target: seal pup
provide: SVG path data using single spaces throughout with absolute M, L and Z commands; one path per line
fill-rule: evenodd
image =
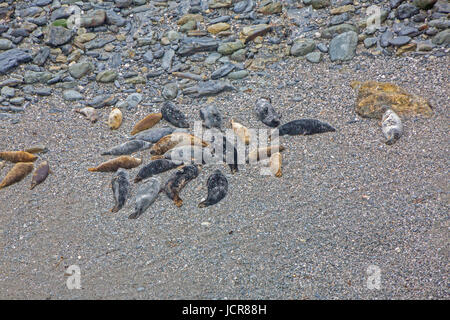
M 166 159 L 162 158 L 164 159 L 157 159 L 152 161 L 140 169 L 137 175 L 134 180 L 135 184 L 145 179 L 153 176 L 154 175 L 162 173 L 177 167 L 180 165 L 170 160 Z
M 15 163 L 22 162 L 34 162 L 38 157 L 35 155 L 31 153 L 23 151 L 3 151 L 5 152 L 0 152 L 0 159 Z
M 26 177 L 30 172 L 32 172 L 34 165 L 32 162 L 17 162 L 13 167 L 7 174 L 0 184 L 0 189 L 11 185 L 20 181 Z
M 115 202 L 115 206 L 110 211 L 114 213 L 122 209 L 126 202 L 129 192 L 130 187 L 129 178 L 129 174 L 125 169 L 119 168 L 116 173 L 111 182 L 112 189 Z
M 148 129 L 151 128 L 159 122 L 162 118 L 162 113 L 152 113 L 141 120 L 134 126 L 131 132 L 131 135 L 134 135 L 140 132 Z
M 270 98 L 261 98 L 256 101 L 255 111 L 260 121 L 261 121 L 268 126 L 272 127 L 276 127 L 280 124 L 280 120 L 281 116 L 276 112 L 271 103 L 271 102 Z
M 131 140 L 114 147 L 109 150 L 102 153 L 100 154 L 103 155 L 128 155 L 138 151 L 143 150 L 149 149 L 152 145 L 152 144 L 143 140 Z
M 232 129 L 242 142 L 244 142 L 247 146 L 250 142 L 251 136 L 248 129 L 240 123 L 236 122 L 232 119 L 231 122 Z
M 175 128 L 169 127 L 167 126 L 165 127 L 148 129 L 137 134 L 129 138 L 131 140 L 143 140 L 151 143 L 155 143 L 165 136 L 166 136 L 174 132 Z
M 263 147 L 255 149 L 249 152 L 247 163 L 253 163 L 269 158 L 273 153 L 284 151 L 285 149 L 284 147 L 280 145 L 276 145 L 276 146 Z
M 207 181 L 208 193 L 206 200 L 199 203 L 198 208 L 202 208 L 213 205 L 217 203 L 223 199 L 227 195 L 228 189 L 228 182 L 226 178 L 220 170 L 215 170 L 209 177 Z
M 115 130 L 119 128 L 121 126 L 123 118 L 122 112 L 118 108 L 114 108 L 111 112 L 108 119 L 108 123 L 109 127 L 111 130 Z
M 185 146 L 180 146 L 172 149 L 168 151 L 164 154 L 164 159 L 168 159 L 180 164 L 183 163 L 191 163 L 193 162 L 199 164 L 205 163 L 205 159 L 204 152 L 211 152 L 206 148 L 202 148 L 201 146 L 183 145 Z
M 202 140 L 202 139 L 190 134 L 182 132 L 177 132 L 166 136 L 160 139 L 157 143 L 153 145 L 150 151 L 151 155 L 160 155 L 165 153 L 171 149 L 177 147 L 187 145 L 208 146 L 208 143 Z
M 159 178 L 150 178 L 147 182 L 140 186 L 137 192 L 136 198 L 135 211 L 127 218 L 131 219 L 135 219 L 142 215 L 150 206 L 156 199 L 158 195 L 161 190 L 161 184 Z
M 176 172 L 167 182 L 164 187 L 165 192 L 170 199 L 172 199 L 177 207 L 182 207 L 183 200 L 179 196 L 180 191 L 184 188 L 186 184 L 197 177 L 199 173 L 199 169 L 198 165 L 186 165 L 181 169 Z
M 48 161 L 43 161 L 36 169 L 34 173 L 33 172 L 32 180 L 30 188 L 30 190 L 34 189 L 36 186 L 46 180 L 50 172 Z
M 315 119 L 298 119 L 300 120 L 295 120 L 282 125 L 278 128 L 279 136 L 288 135 L 309 135 L 335 131 L 337 130 L 328 124 Z
M 223 118 L 220 112 L 216 106 L 212 105 L 208 105 L 200 109 L 200 116 L 204 123 L 204 126 L 209 129 L 214 128 L 216 128 L 221 129 L 223 122 Z
M 189 125 L 185 116 L 175 105 L 175 104 L 169 101 L 166 101 L 163 105 L 161 109 L 162 117 L 173 125 L 179 128 L 189 128 Z
M 120 168 L 129 169 L 134 168 L 138 166 L 142 163 L 142 159 L 137 158 L 130 156 L 122 156 L 115 158 L 105 162 L 96 167 L 92 168 L 88 168 L 88 171 L 93 172 L 114 172 L 118 170 Z
M 269 160 L 269 168 L 273 176 L 274 175 L 276 177 L 281 177 L 282 175 L 282 156 L 280 152 L 275 152 L 277 153 L 272 154 Z
M 81 114 L 87 118 L 91 123 L 95 123 L 98 119 L 98 113 L 96 109 L 92 107 L 86 107 L 79 109 L 75 109 L 74 111 Z
M 399 116 L 391 109 L 387 109 L 384 114 L 382 118 L 382 131 L 386 139 L 385 143 L 388 145 L 393 145 L 401 136 L 403 132 L 403 125 L 401 120 Z

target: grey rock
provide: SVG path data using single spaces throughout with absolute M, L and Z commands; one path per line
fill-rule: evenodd
M 0 53 L 0 75 L 6 74 L 6 73 L 10 71 L 16 67 L 20 64 L 28 62 L 32 60 L 32 56 L 28 53 L 27 52 L 20 49 L 14 48 L 16 49 L 11 49 Z
M 74 101 L 81 100 L 83 99 L 83 95 L 77 91 L 75 90 L 67 90 L 63 91 L 63 99 L 67 101 Z
M 304 56 L 314 50 L 316 46 L 314 40 L 310 39 L 296 39 L 290 50 L 291 55 L 296 56 Z
M 57 26 L 51 26 L 49 32 L 47 42 L 48 45 L 55 47 L 63 45 L 67 43 L 71 40 L 73 36 L 73 32 L 70 30 L 63 27 Z
M 216 128 L 221 129 L 223 123 L 223 119 L 222 115 L 218 109 L 215 105 L 209 105 L 200 109 L 200 116 L 203 121 L 206 128 Z
M 351 60 L 355 56 L 357 43 L 358 43 L 358 38 L 357 33 L 353 31 L 349 31 L 339 35 L 333 38 L 330 44 L 329 52 L 331 61 L 342 61 Z
M 318 63 L 320 62 L 322 58 L 322 54 L 319 52 L 310 52 L 305 56 L 308 61 L 312 63 Z

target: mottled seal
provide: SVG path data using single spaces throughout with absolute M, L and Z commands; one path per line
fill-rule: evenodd
M 103 155 L 128 155 L 138 151 L 143 150 L 149 149 L 152 145 L 152 144 L 143 140 L 131 140 L 114 147 L 109 150 L 102 153 L 100 154 Z
M 280 152 L 286 149 L 283 146 L 279 145 L 274 145 L 276 146 L 263 147 L 255 149 L 249 152 L 247 163 L 255 163 L 258 161 L 263 160 L 269 158 L 273 154 L 277 152 Z
M 206 128 L 216 128 L 221 129 L 223 121 L 223 118 L 220 112 L 216 106 L 212 105 L 208 105 L 200 109 L 200 116 L 203 121 Z
M 96 167 L 87 169 L 92 172 L 114 172 L 118 170 L 120 168 L 129 169 L 134 168 L 138 166 L 142 163 L 141 159 L 130 156 L 122 156 L 115 158 L 105 162 Z
M 173 161 L 180 164 L 183 163 L 193 163 L 200 164 L 205 163 L 206 156 L 204 156 L 204 152 L 211 152 L 209 148 L 202 148 L 201 146 L 191 145 L 184 145 L 171 149 L 164 154 L 165 158 Z
M 208 190 L 208 194 L 207 199 L 199 204 L 198 207 L 202 208 L 213 205 L 217 203 L 223 199 L 227 195 L 228 189 L 228 182 L 226 178 L 220 170 L 215 170 L 214 173 L 209 176 L 207 183 Z
M 112 189 L 115 202 L 115 206 L 110 211 L 114 213 L 122 209 L 126 202 L 129 193 L 130 185 L 129 180 L 129 176 L 128 172 L 124 169 L 120 168 L 117 171 L 111 182 Z
M 134 126 L 131 132 L 131 135 L 134 135 L 140 132 L 148 129 L 151 128 L 159 122 L 162 118 L 162 113 L 152 113 L 141 120 Z
M 37 156 L 31 153 L 30 153 L 23 151 L 3 151 L 5 152 L 0 152 L 0 159 L 15 163 L 22 162 L 34 162 L 37 158 Z
M 95 123 L 98 119 L 98 113 L 96 109 L 92 107 L 86 107 L 79 109 L 75 109 L 74 111 L 83 115 L 84 116 L 93 123 Z
M 111 130 L 115 130 L 119 128 L 121 126 L 123 118 L 122 112 L 118 108 L 114 108 L 111 112 L 108 119 L 108 123 L 109 127 Z
M 403 125 L 401 120 L 399 116 L 391 109 L 387 109 L 384 114 L 382 118 L 382 131 L 386 139 L 385 143 L 388 145 L 394 144 L 400 137 L 403 133 Z
M 155 143 L 165 136 L 166 136 L 174 132 L 175 128 L 169 127 L 167 126 L 165 127 L 148 129 L 137 134 L 131 137 L 130 140 L 143 140 L 151 143 Z
M 268 126 L 272 127 L 276 127 L 280 124 L 280 120 L 281 116 L 276 112 L 271 103 L 271 102 L 270 98 L 261 98 L 256 101 L 255 111 L 260 121 L 261 121 Z
M 14 166 L 7 174 L 3 180 L 0 184 L 0 189 L 11 185 L 20 181 L 26 177 L 30 172 L 32 172 L 34 166 L 32 162 L 19 162 L 14 165 Z
M 188 128 L 189 126 L 188 122 L 185 116 L 175 105 L 175 104 L 169 101 L 166 101 L 163 105 L 161 109 L 162 117 L 173 125 L 180 128 Z
M 187 145 L 208 146 L 208 144 L 200 138 L 190 134 L 182 132 L 175 132 L 162 138 L 156 143 L 152 147 L 150 151 L 151 155 L 160 155 L 165 153 L 172 148 Z
M 135 179 L 134 180 L 135 184 L 145 179 L 153 176 L 154 175 L 162 173 L 177 167 L 179 165 L 172 161 L 167 159 L 157 159 L 152 161 L 140 169 Z
M 135 210 L 129 217 L 129 219 L 135 219 L 142 215 L 150 206 L 156 199 L 161 189 L 161 184 L 159 178 L 151 178 L 140 186 L 137 192 L 136 199 Z
M 34 189 L 36 186 L 46 180 L 50 172 L 50 170 L 49 165 L 47 161 L 43 161 L 37 168 L 34 173 L 32 177 L 32 180 L 30 190 Z
M 274 175 L 276 177 L 281 177 L 282 175 L 282 156 L 280 152 L 275 152 L 277 153 L 272 154 L 269 161 L 269 168 L 273 176 Z
M 164 190 L 168 197 L 173 200 L 177 207 L 181 207 L 183 202 L 179 195 L 180 191 L 183 189 L 186 184 L 197 177 L 199 173 L 199 167 L 196 165 L 186 165 L 181 169 L 176 172 L 167 182 L 165 185 Z
M 278 128 L 279 136 L 288 135 L 309 135 L 335 131 L 337 130 L 328 124 L 315 119 L 298 119 L 300 120 L 295 120 L 282 125 Z
M 235 120 L 231 120 L 232 129 L 242 142 L 244 142 L 247 146 L 250 142 L 251 136 L 249 131 L 246 127 L 239 123 L 234 121 Z

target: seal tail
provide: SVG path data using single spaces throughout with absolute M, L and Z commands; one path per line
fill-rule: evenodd
M 128 219 L 136 219 L 143 213 L 139 210 L 135 210 L 135 212 L 133 212 L 133 213 L 129 215 Z
M 183 200 L 177 195 L 175 195 L 173 200 L 175 204 L 177 207 L 181 207 L 183 203 Z
M 118 208 L 120 207 L 116 205 L 116 206 L 113 207 L 110 211 L 111 213 L 115 213 L 119 211 L 121 208 Z
M 107 155 L 111 155 L 111 152 L 107 151 L 100 154 L 103 156 Z
M 200 208 L 204 208 L 209 206 L 210 205 L 208 201 L 206 200 L 198 204 L 199 209 Z
M 30 190 L 33 190 L 36 186 L 37 184 L 36 183 L 32 183 L 30 187 Z
M 88 168 L 88 171 L 93 172 L 97 172 L 97 168 Z

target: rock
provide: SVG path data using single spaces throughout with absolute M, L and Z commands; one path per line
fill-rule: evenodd
M 355 56 L 356 52 L 356 48 L 358 41 L 358 37 L 356 32 L 350 31 L 339 35 L 333 38 L 330 44 L 329 52 L 331 61 L 338 61 L 336 60 L 342 61 L 351 60 Z
M 141 94 L 137 93 L 134 93 L 130 95 L 126 98 L 127 105 L 128 103 L 127 110 L 131 110 L 133 109 L 142 101 L 143 97 Z
M 106 19 L 106 13 L 104 10 L 101 9 L 97 10 L 91 11 L 87 14 L 81 16 L 80 23 L 81 27 L 96 27 L 100 26 L 104 24 Z
M 172 65 L 172 61 L 175 55 L 175 54 L 174 50 L 170 49 L 168 50 L 166 50 L 162 58 L 162 60 L 161 67 L 166 71 L 170 69 Z
M 419 13 L 419 8 L 409 3 L 404 3 L 397 8 L 397 17 L 400 19 L 404 19 L 409 18 Z
M 183 56 L 189 56 L 194 54 L 198 52 L 212 51 L 216 50 L 218 46 L 218 42 L 214 39 L 210 38 L 195 39 L 189 38 L 185 38 L 187 39 L 183 39 L 183 42 L 181 46 L 177 51 L 178 55 Z
M 354 31 L 352 32 L 358 33 L 358 29 L 356 26 L 349 24 L 342 24 L 338 25 L 327 28 L 322 32 L 321 37 L 326 39 L 330 39 L 339 34 L 341 34 L 350 31 Z
M 230 29 L 230 25 L 227 23 L 217 23 L 208 27 L 207 30 L 209 33 L 216 34 L 222 31 L 225 31 Z
M 231 7 L 232 3 L 232 0 L 209 0 L 209 2 L 208 6 L 210 9 L 227 8 Z
M 215 105 L 209 105 L 200 109 L 200 116 L 204 123 L 204 126 L 209 129 L 214 128 L 216 128 L 221 129 L 223 123 L 223 119 L 222 115 L 218 109 Z
M 53 47 L 55 47 L 63 45 L 67 43 L 71 40 L 73 36 L 73 32 L 70 30 L 63 27 L 57 26 L 51 26 L 49 30 L 47 42 L 47 44 Z
M 383 47 L 388 47 L 390 44 L 390 40 L 392 40 L 394 36 L 393 32 L 389 30 L 386 30 L 380 37 L 380 46 Z
M 235 51 L 232 55 L 231 53 L 230 59 L 234 61 L 241 62 L 245 61 L 246 57 L 246 49 L 242 49 Z
M 217 49 L 218 52 L 223 55 L 230 55 L 234 52 L 245 47 L 244 43 L 242 42 L 243 41 L 237 40 L 233 42 L 226 42 L 221 44 Z
M 356 112 L 363 117 L 381 119 L 385 110 L 385 106 L 389 106 L 396 114 L 407 116 L 416 115 L 431 116 L 433 112 L 427 100 L 421 97 L 409 93 L 405 90 L 392 83 L 377 82 L 373 81 L 365 82 L 354 81 L 351 85 L 353 89 L 357 90 L 358 94 L 356 104 Z
M 185 33 L 191 30 L 193 30 L 197 29 L 197 22 L 193 20 L 189 20 L 189 21 L 182 25 L 179 30 L 180 32 Z
M 175 83 L 170 83 L 166 85 L 165 85 L 162 92 L 162 96 L 167 100 L 171 100 L 176 98 L 178 94 L 178 85 Z
M 11 41 L 7 39 L 0 39 L 0 50 L 6 50 L 11 49 L 13 48 L 13 44 L 12 41 Z
M 89 62 L 82 62 L 78 63 L 72 64 L 69 67 L 69 71 L 70 75 L 76 79 L 79 79 L 86 75 L 90 73 L 94 70 L 94 66 Z
M 237 80 L 242 79 L 248 76 L 249 74 L 250 73 L 246 70 L 240 70 L 238 71 L 237 71 L 229 73 L 227 77 L 233 80 Z
M 112 10 L 108 10 L 106 13 L 106 23 L 120 27 L 124 26 L 126 23 L 126 19 L 125 19 L 121 16 Z
M 46 46 L 42 47 L 41 47 L 39 51 L 36 55 L 33 60 L 33 63 L 39 65 L 39 66 L 43 66 L 48 58 L 48 57 L 50 54 L 50 48 Z
M 216 80 L 220 78 L 224 77 L 229 74 L 229 73 L 235 69 L 235 65 L 234 65 L 230 63 L 226 63 L 228 64 L 224 64 L 223 66 L 216 70 L 211 74 L 211 78 L 212 80 Z
M 304 56 L 314 50 L 316 46 L 314 40 L 310 39 L 301 38 L 294 40 L 294 44 L 292 46 L 290 50 L 290 54 L 294 56 Z
M 308 61 L 312 63 L 319 63 L 321 60 L 322 56 L 320 52 L 310 52 L 305 56 Z
M 77 91 L 75 90 L 66 90 L 64 91 L 63 92 L 63 99 L 67 101 L 75 101 L 83 99 L 83 95 Z
M 415 51 L 417 48 L 417 43 L 410 43 L 405 45 L 404 45 L 398 48 L 396 52 L 397 55 L 399 56 L 403 54 L 403 53 Z
M 280 2 L 276 2 L 268 1 L 270 2 L 266 4 L 259 8 L 257 11 L 266 15 L 273 14 L 281 13 L 282 9 L 282 3 Z
M 32 60 L 32 56 L 28 53 L 27 52 L 20 49 L 14 48 L 15 49 L 10 49 L 1 53 L 0 54 L 0 75 L 2 75 L 7 73 L 19 65 L 19 64 L 28 62 Z
M 187 22 L 192 20 L 196 22 L 203 22 L 204 19 L 202 15 L 200 14 L 186 14 L 180 18 L 177 22 L 178 25 L 183 25 L 187 23 Z
M 15 95 L 15 89 L 7 86 L 4 86 L 1 90 L 1 96 L 8 99 L 11 98 L 13 98 Z
M 183 90 L 183 94 L 189 95 L 193 95 L 194 97 L 211 96 L 226 91 L 235 90 L 235 88 L 229 83 L 225 81 L 217 80 L 210 80 L 208 81 L 199 83 L 199 84 L 192 87 L 189 87 Z
M 113 96 L 114 95 L 110 95 L 104 94 L 106 95 L 98 95 L 94 98 L 86 103 L 87 105 L 96 109 L 102 108 L 106 106 L 110 106 L 116 104 L 116 103 L 118 99 Z
M 312 0 L 311 3 L 312 7 L 315 9 L 321 9 L 330 6 L 330 0 Z
M 345 5 L 335 8 L 331 9 L 330 12 L 333 15 L 338 15 L 349 12 L 353 12 L 355 11 L 355 7 L 351 4 L 347 4 L 349 5 Z
M 364 40 L 364 44 L 365 48 L 370 48 L 377 44 L 378 38 L 376 37 L 370 37 L 372 38 L 367 38 Z
M 411 40 L 411 38 L 407 36 L 400 36 L 395 38 L 394 38 L 389 41 L 390 44 L 394 46 L 401 46 L 406 44 L 410 42 Z
M 108 70 L 98 73 L 98 74 L 96 78 L 96 81 L 103 83 L 107 83 L 112 82 L 116 80 L 118 76 L 118 74 L 116 71 L 112 70 Z
M 257 25 L 247 26 L 242 29 L 239 36 L 241 41 L 245 44 L 259 36 L 262 36 L 269 32 L 272 28 L 270 25 L 266 24 L 259 24 Z
M 428 10 L 432 8 L 437 1 L 438 0 L 414 0 L 413 3 L 415 6 L 421 9 Z
M 24 77 L 24 81 L 26 84 L 41 83 L 45 83 L 51 79 L 53 78 L 53 77 L 52 73 L 48 72 L 40 72 L 30 71 L 26 71 Z
M 443 31 L 442 31 L 435 35 L 432 40 L 432 43 L 438 45 L 443 45 L 441 44 L 449 45 L 450 43 L 450 29 L 448 29 Z

